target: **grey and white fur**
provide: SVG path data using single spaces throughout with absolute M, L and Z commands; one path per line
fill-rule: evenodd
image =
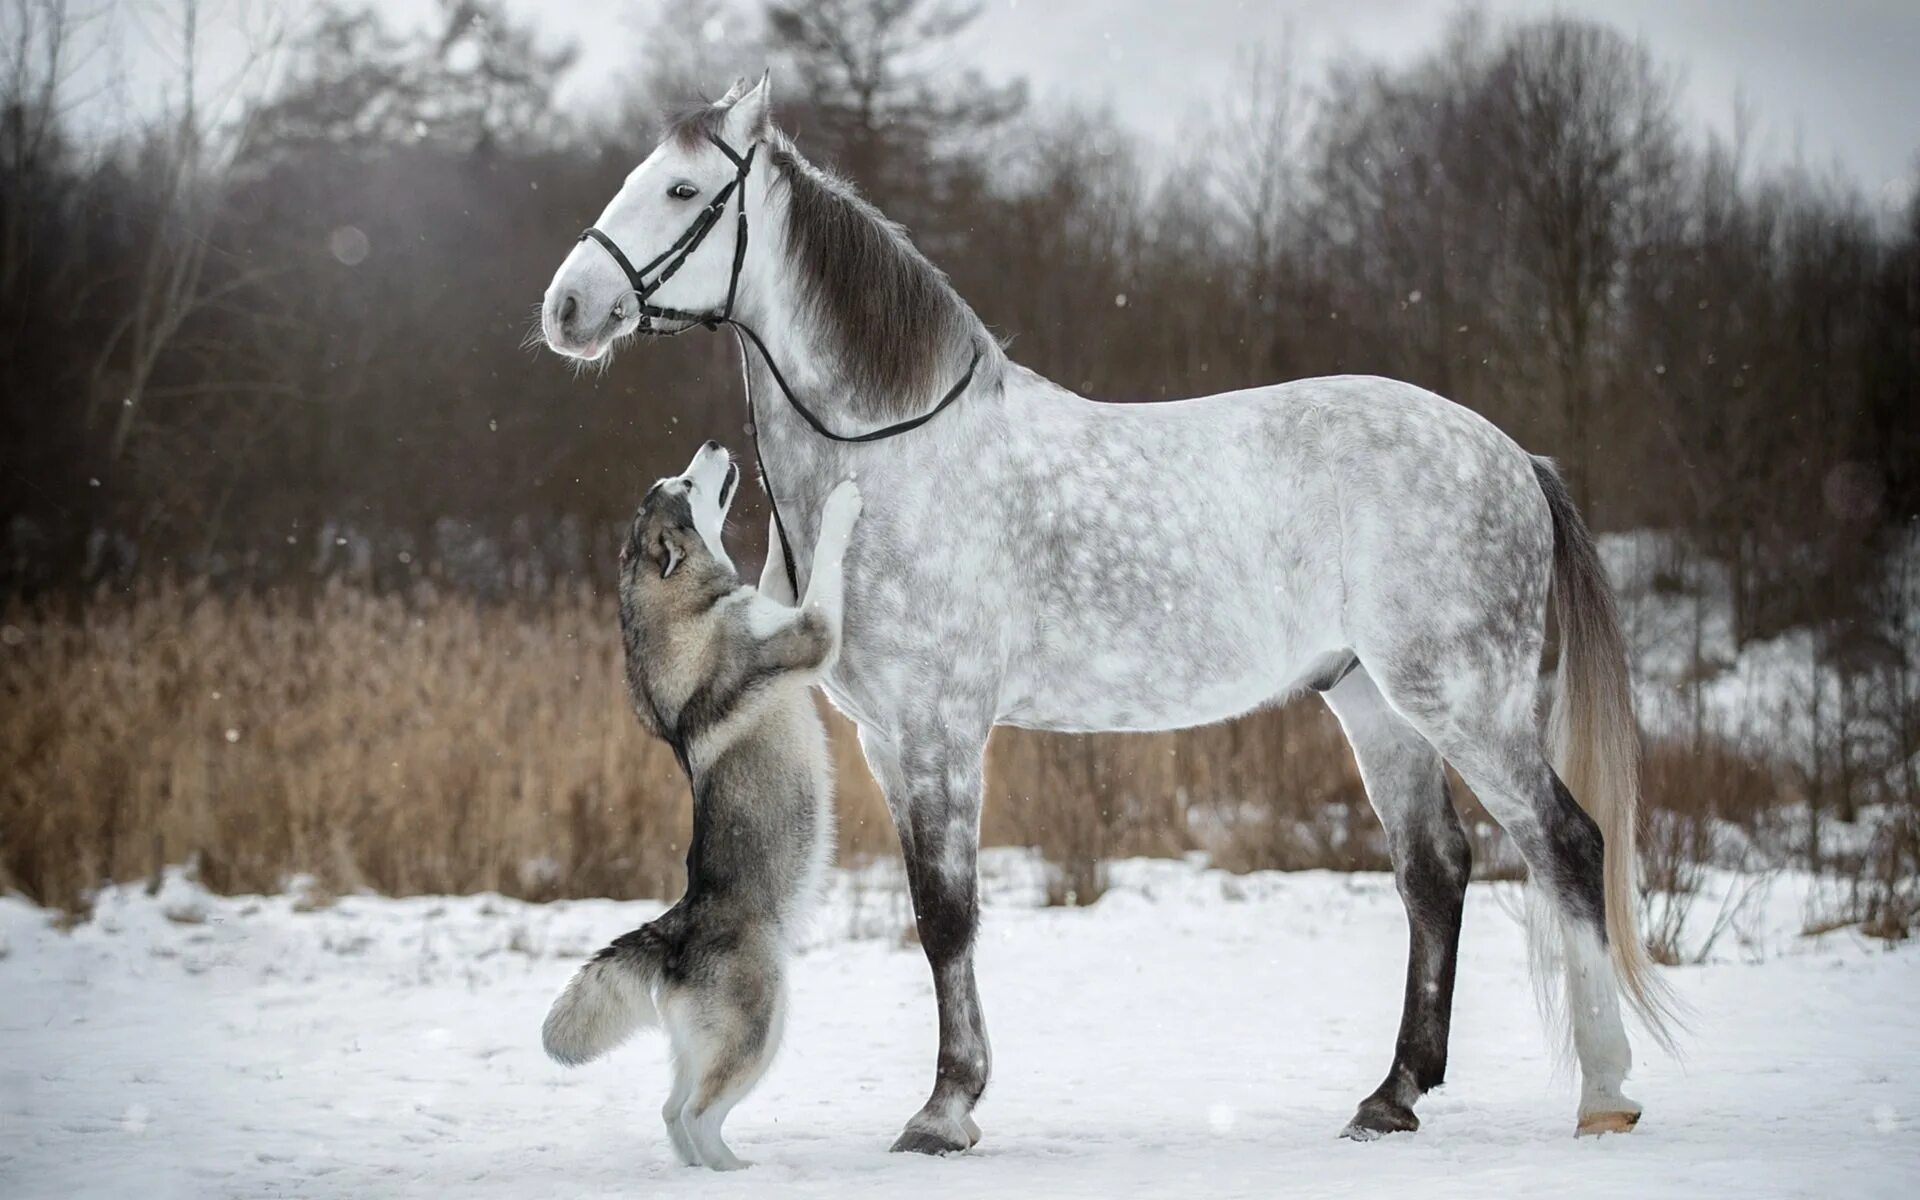
M 682 475 L 656 482 L 639 508 L 621 555 L 619 601 L 629 695 L 643 725 L 671 745 L 692 783 L 694 807 L 685 896 L 661 917 L 618 938 L 581 968 L 554 1004 L 543 1026 L 543 1044 L 552 1058 L 571 1067 L 598 1057 L 646 1026 L 663 1026 L 673 1051 L 673 1083 L 662 1113 L 675 1155 L 684 1163 L 729 1171 L 745 1165 L 722 1140 L 722 1124 L 771 1064 L 784 1018 L 784 962 L 813 898 L 832 843 L 832 782 L 825 733 L 809 692 L 840 650 L 843 558 L 861 505 L 858 489 L 849 481 L 836 488 L 823 511 L 807 596 L 797 609 L 774 601 L 740 582 L 720 535 L 740 475 L 724 448 L 708 441 Z

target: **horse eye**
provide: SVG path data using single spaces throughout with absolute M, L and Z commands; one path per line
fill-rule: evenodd
M 680 182 L 672 186 L 669 190 L 668 195 L 677 200 L 685 200 L 693 198 L 698 194 L 698 189 L 689 182 Z

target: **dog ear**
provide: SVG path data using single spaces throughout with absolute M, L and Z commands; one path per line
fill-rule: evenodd
M 669 578 L 685 556 L 684 531 L 676 529 L 666 529 L 661 532 L 655 561 L 661 566 L 661 579 Z

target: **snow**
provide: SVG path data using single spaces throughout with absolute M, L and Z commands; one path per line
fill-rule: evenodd
M 1573 1089 L 1533 1011 L 1512 885 L 1476 884 L 1469 896 L 1449 1085 L 1421 1105 L 1422 1131 L 1361 1146 L 1334 1136 L 1388 1064 L 1401 998 L 1405 923 L 1389 877 L 1324 873 L 1228 875 L 1189 860 L 1116 863 L 1113 890 L 1088 910 L 1038 908 L 1038 866 L 1019 852 L 992 852 L 979 966 L 997 1064 L 977 1151 L 950 1161 L 891 1156 L 884 1149 L 931 1083 L 935 1013 L 925 960 L 907 943 L 896 869 L 837 873 L 814 939 L 796 963 L 788 1041 L 771 1074 L 728 1123 L 729 1141 L 757 1167 L 728 1177 L 673 1166 L 657 1115 L 667 1078 L 663 1043 L 648 1037 L 589 1067 L 565 1071 L 540 1054 L 537 1028 L 549 1002 L 584 955 L 658 911 L 658 904 L 585 901 L 534 906 L 500 898 L 214 897 L 175 874 L 154 896 L 135 886 L 103 892 L 91 920 L 65 932 L 23 900 L 0 899 L 0 1196 L 832 1196 L 1485 1196 L 1542 1192 L 1578 1196 L 1913 1196 L 1920 1181 L 1920 1038 L 1913 1021 L 1920 951 L 1883 949 L 1849 934 L 1799 937 L 1812 882 L 1780 874 L 1708 964 L 1671 973 L 1696 1014 L 1684 1064 L 1648 1054 L 1629 1089 L 1649 1110 L 1632 1136 L 1575 1141 Z

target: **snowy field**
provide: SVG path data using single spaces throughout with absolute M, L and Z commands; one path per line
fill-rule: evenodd
M 1424 1102 L 1422 1131 L 1361 1146 L 1334 1136 L 1388 1063 L 1401 997 L 1405 924 L 1389 878 L 1316 873 L 1235 877 L 1177 862 L 1119 863 L 1113 890 L 1089 910 L 1037 908 L 1030 859 L 993 854 L 979 969 L 997 1059 L 994 1086 L 979 1113 L 986 1138 L 973 1154 L 943 1161 L 889 1155 L 885 1148 L 930 1084 L 935 1033 L 931 984 L 918 948 L 902 944 L 903 904 L 870 876 L 838 876 L 813 945 L 797 962 L 788 1044 L 766 1082 L 732 1117 L 728 1136 L 754 1169 L 725 1177 L 674 1166 L 657 1117 L 667 1073 L 657 1035 L 572 1072 L 549 1063 L 538 1049 L 539 1019 L 581 957 L 659 910 L 657 904 L 585 902 L 532 906 L 493 897 L 343 900 L 311 912 L 289 898 L 215 898 L 176 878 L 154 897 L 135 887 L 104 894 L 91 921 L 65 933 L 24 901 L 0 900 L 0 1197 L 433 1196 L 1389 1196 L 1900 1196 L 1920 1195 L 1920 951 L 1886 951 L 1846 934 L 1801 938 L 1805 881 L 1780 877 L 1705 965 L 1671 973 L 1697 1014 L 1684 1065 L 1646 1052 L 1630 1091 L 1648 1107 L 1637 1134 L 1576 1142 L 1572 1084 L 1558 1073 L 1532 1005 L 1511 885 L 1476 885 L 1469 897 L 1449 1086 Z

